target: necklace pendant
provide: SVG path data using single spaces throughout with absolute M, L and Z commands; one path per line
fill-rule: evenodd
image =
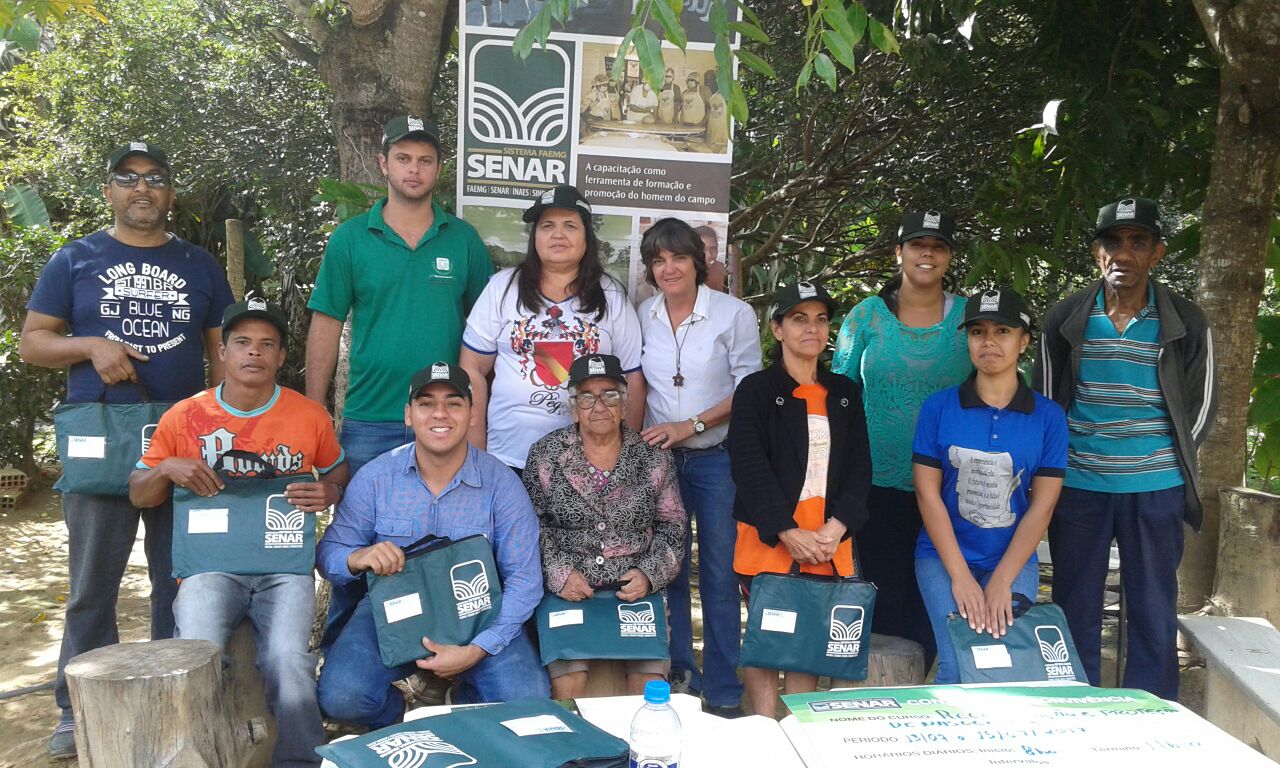
M 672 377 L 673 385 L 677 387 L 682 387 L 684 382 L 684 378 L 682 374 L 678 373 Z

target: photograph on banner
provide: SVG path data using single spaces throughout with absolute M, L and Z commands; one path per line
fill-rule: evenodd
M 611 76 L 617 52 L 616 44 L 583 43 L 580 69 L 582 86 L 581 115 L 577 140 L 579 151 L 597 154 L 648 157 L 679 156 L 684 160 L 699 155 L 713 156 L 706 159 L 727 160 L 730 147 L 730 122 L 725 100 L 718 91 L 714 53 L 710 50 L 689 49 L 685 51 L 665 45 L 662 50 L 665 67 L 663 83 L 656 91 L 642 75 L 639 61 L 633 52 L 627 57 L 622 83 L 613 83 Z
M 469 34 L 463 37 L 463 71 L 460 78 L 459 132 L 461 140 L 460 183 L 462 196 L 497 198 L 526 202 L 539 192 L 570 180 L 570 154 L 575 140 L 573 98 L 576 47 L 573 43 L 550 41 L 545 48 L 536 45 L 526 60 L 520 63 L 512 57 L 511 38 Z
M 522 222 L 523 208 L 471 204 L 465 207 L 465 219 L 477 230 L 485 244 L 496 271 L 519 264 L 524 260 L 530 246 L 531 225 Z M 591 216 L 593 228 L 599 241 L 599 254 L 603 267 L 624 286 L 628 285 L 632 256 L 632 217 L 628 215 L 597 214 Z
M 650 227 L 659 219 L 673 217 L 683 221 L 695 229 L 703 241 L 709 270 L 716 261 L 723 267 L 725 264 L 724 245 L 728 240 L 728 221 L 726 216 L 716 216 L 699 213 L 677 212 L 645 214 L 638 217 L 637 244 Z M 631 299 L 636 306 L 655 294 L 656 290 L 645 278 L 646 269 L 636 247 L 637 251 L 632 265 L 631 282 L 632 288 Z

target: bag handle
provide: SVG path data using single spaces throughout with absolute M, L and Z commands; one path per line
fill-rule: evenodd
M 800 565 L 797 561 L 793 560 L 787 575 L 796 576 L 801 576 L 801 571 Z M 836 578 L 856 578 L 856 574 L 852 577 L 844 577 L 840 575 L 834 563 L 834 559 L 827 561 L 831 568 L 831 575 Z
M 427 534 L 427 535 L 415 541 L 403 548 L 403 552 L 406 557 L 424 552 L 436 548 L 447 546 L 453 543 L 452 539 L 446 536 L 438 536 L 434 534 Z
M 242 449 L 229 449 L 218 456 L 216 467 L 228 458 L 250 461 L 265 468 L 256 475 L 257 479 L 276 479 L 280 474 L 278 469 L 258 455 Z M 217 468 L 217 472 L 225 477 L 230 477 L 230 473 L 224 468 Z
M 148 389 L 140 377 L 136 383 L 130 382 L 118 382 L 114 384 L 104 384 L 95 402 L 104 403 L 108 387 L 122 385 L 127 383 L 131 383 L 138 389 L 142 403 L 152 403 L 152 398 Z
M 1034 600 L 1021 593 L 1011 592 L 1012 608 L 1012 614 L 1015 619 L 1020 618 L 1029 610 L 1036 605 Z

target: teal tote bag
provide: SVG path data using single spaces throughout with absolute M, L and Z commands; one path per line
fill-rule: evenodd
M 796 564 L 788 574 L 762 573 L 754 577 L 750 592 L 748 617 L 740 659 L 741 666 L 801 672 L 846 680 L 866 680 L 872 619 L 876 597 L 876 586 L 862 579 L 835 575 L 830 576 L 801 573 Z
M 316 752 L 341 768 L 582 768 L 626 768 L 629 754 L 628 742 L 609 734 L 550 700 L 520 700 L 496 704 L 471 707 L 390 726 L 355 738 L 316 747 Z
M 1088 682 L 1062 610 L 1052 603 L 1035 604 L 1025 595 L 1013 593 L 1014 622 L 1002 637 L 996 639 L 988 632 L 978 632 L 969 627 L 968 621 L 955 612 L 947 617 L 947 629 L 955 650 L 961 683 L 1001 683 L 1055 681 Z
M 578 602 L 569 601 L 548 592 L 535 611 L 542 664 L 547 665 L 556 660 L 605 659 L 669 659 L 669 648 L 665 600 L 659 592 L 635 601 L 625 602 L 616 597 L 616 589 L 600 589 L 590 598 Z
M 275 476 L 269 471 L 267 477 L 233 478 L 221 473 L 225 488 L 213 497 L 202 497 L 188 489 L 175 487 L 173 494 L 174 517 L 172 547 L 173 576 L 183 578 L 206 572 L 218 572 L 242 575 L 311 574 L 314 567 L 316 540 L 316 515 L 296 509 L 286 500 L 285 489 L 290 483 L 315 481 L 312 474 Z
M 429 535 L 404 548 L 405 564 L 401 572 L 387 576 L 366 573 L 381 661 L 389 668 L 431 656 L 422 644 L 422 636 L 429 636 L 436 644 L 465 645 L 490 625 L 501 609 L 502 595 L 491 544 L 485 536 L 477 534 L 456 540 Z
M 109 403 L 99 402 L 60 403 L 53 412 L 58 454 L 63 474 L 54 486 L 58 491 L 91 495 L 127 496 L 129 476 L 146 450 L 162 415 L 172 406 L 173 402 L 151 402 L 148 394 L 142 389 L 143 403 Z

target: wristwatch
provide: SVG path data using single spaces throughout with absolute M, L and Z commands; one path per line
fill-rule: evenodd
M 696 414 L 689 419 L 693 425 L 695 435 L 702 434 L 706 428 L 705 424 Z

